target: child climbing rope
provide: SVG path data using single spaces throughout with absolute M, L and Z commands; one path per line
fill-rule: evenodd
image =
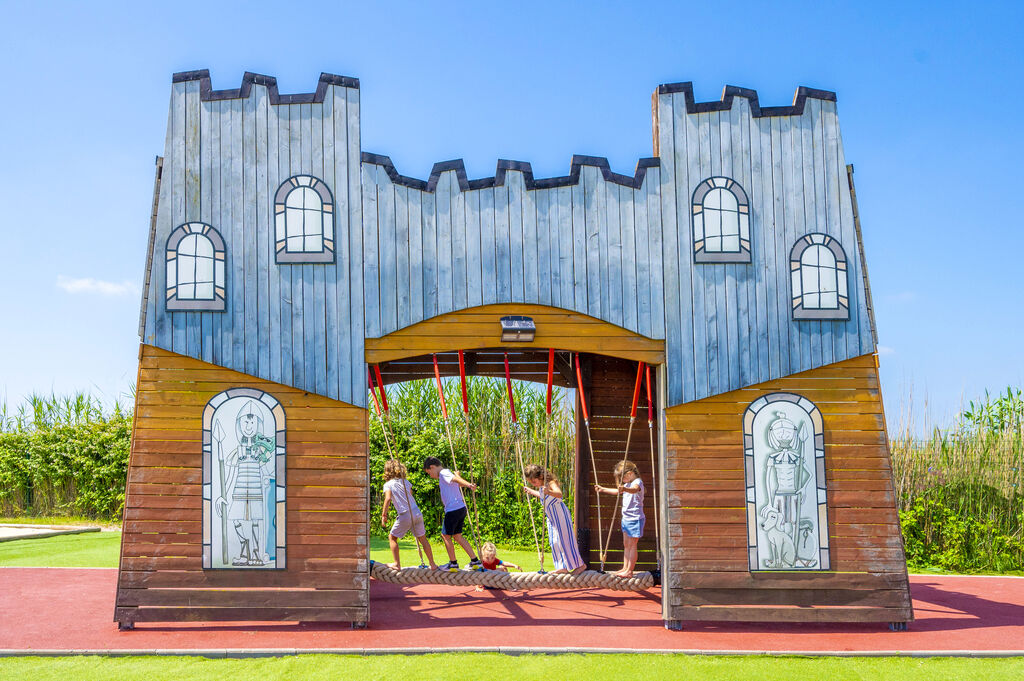
M 431 568 L 437 569 L 430 544 L 427 540 L 422 514 L 415 500 L 404 464 L 396 459 L 391 459 L 384 464 L 384 499 L 381 515 L 381 525 L 387 528 L 390 507 L 393 503 L 396 513 L 396 518 L 389 532 L 389 543 L 395 561 L 388 566 L 398 569 L 402 568 L 398 540 L 404 536 L 411 530 L 416 541 L 421 545 Z
M 566 573 L 577 574 L 586 568 L 578 547 L 575 530 L 569 511 L 562 498 L 563 494 L 557 478 L 540 466 L 532 463 L 525 468 L 524 474 L 529 484 L 538 489 L 533 489 L 529 486 L 524 486 L 524 492 L 541 500 L 546 518 L 553 564 L 555 568 L 554 573 Z
M 459 566 L 454 549 L 454 543 L 458 543 L 470 557 L 469 569 L 477 569 L 481 567 L 480 561 L 469 542 L 463 537 L 463 529 L 467 513 L 467 508 L 461 488 L 465 487 L 475 491 L 477 487 L 475 484 L 467 481 L 450 469 L 442 467 L 440 459 L 428 456 L 423 463 L 423 470 L 432 478 L 439 481 L 440 493 L 445 512 L 442 531 L 442 538 L 448 554 L 449 562 L 439 568 L 443 570 L 458 570 Z
M 622 569 L 610 574 L 625 578 L 632 577 L 637 561 L 637 548 L 639 540 L 643 535 L 645 526 L 644 499 L 645 489 L 636 465 L 630 461 L 623 460 L 618 462 L 614 468 L 614 476 L 617 483 L 617 488 L 603 487 L 595 483 L 595 492 L 613 495 L 623 495 L 621 528 L 623 535 L 624 556 Z

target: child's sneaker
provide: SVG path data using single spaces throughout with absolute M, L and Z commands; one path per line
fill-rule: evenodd
M 459 570 L 459 566 L 457 561 L 451 561 L 447 563 L 442 565 L 438 568 L 442 571 L 448 571 L 453 572 Z
M 481 562 L 478 557 L 473 557 L 475 558 L 471 559 L 467 566 L 467 569 L 472 570 L 482 570 L 483 566 Z

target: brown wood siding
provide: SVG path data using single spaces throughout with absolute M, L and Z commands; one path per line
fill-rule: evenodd
M 127 490 L 115 619 L 122 623 L 189 620 L 282 620 L 367 622 L 368 615 L 367 439 L 366 410 L 287 386 L 272 383 L 150 346 L 142 345 Z M 233 387 L 253 387 L 267 392 L 280 401 L 286 411 L 287 513 L 287 567 L 283 570 L 203 570 L 202 565 L 202 413 L 206 404 L 215 394 Z
M 666 479 L 669 533 L 668 548 L 670 569 L 665 590 L 665 614 L 671 620 L 868 621 L 911 621 L 912 616 L 904 552 L 894 494 L 890 458 L 875 355 L 864 356 L 675 407 L 666 410 Z M 762 395 L 780 391 L 796 393 L 812 401 L 823 414 L 831 568 L 828 572 L 749 573 L 742 440 L 742 416 L 748 405 Z

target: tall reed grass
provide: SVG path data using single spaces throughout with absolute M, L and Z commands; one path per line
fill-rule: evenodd
M 1007 388 L 1006 392 L 970 403 L 947 429 L 932 428 L 928 437 L 915 436 L 914 422 L 908 420 L 891 442 L 893 475 L 909 562 L 916 567 L 937 567 L 960 571 L 987 570 L 1024 570 L 1024 402 L 1021 391 Z

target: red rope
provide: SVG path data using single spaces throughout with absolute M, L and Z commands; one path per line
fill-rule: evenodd
M 467 383 L 465 367 L 464 354 L 464 350 L 459 350 L 458 355 L 460 371 L 461 387 L 462 398 L 464 413 L 469 414 L 469 406 L 467 388 Z
M 504 352 L 504 363 L 507 391 L 510 405 L 512 421 L 517 423 L 517 418 L 515 409 L 512 384 L 511 380 L 508 356 L 508 352 Z
M 577 390 L 579 394 L 582 412 L 585 421 L 589 421 L 587 406 L 583 388 L 583 384 L 581 374 L 581 369 L 579 355 L 578 352 L 575 357 L 575 368 L 577 380 Z
M 376 377 L 377 384 L 379 385 L 382 408 L 385 413 L 389 413 L 389 407 L 383 381 L 379 367 L 379 365 L 374 365 L 374 370 Z
M 646 365 L 642 362 L 638 362 L 638 367 L 632 402 L 631 413 L 630 415 L 632 420 L 636 417 L 639 398 L 641 386 L 641 382 L 643 377 L 643 367 Z
M 376 391 L 372 369 L 368 368 L 369 388 L 372 395 L 376 413 L 379 417 L 381 410 Z
M 441 405 L 443 421 L 447 421 L 448 419 L 446 404 L 441 381 L 438 362 L 436 354 L 433 354 L 433 363 L 436 383 Z
M 646 393 L 648 404 L 648 419 L 649 423 L 653 423 L 654 418 L 653 413 L 652 391 L 650 366 L 645 364 L 646 378 Z

